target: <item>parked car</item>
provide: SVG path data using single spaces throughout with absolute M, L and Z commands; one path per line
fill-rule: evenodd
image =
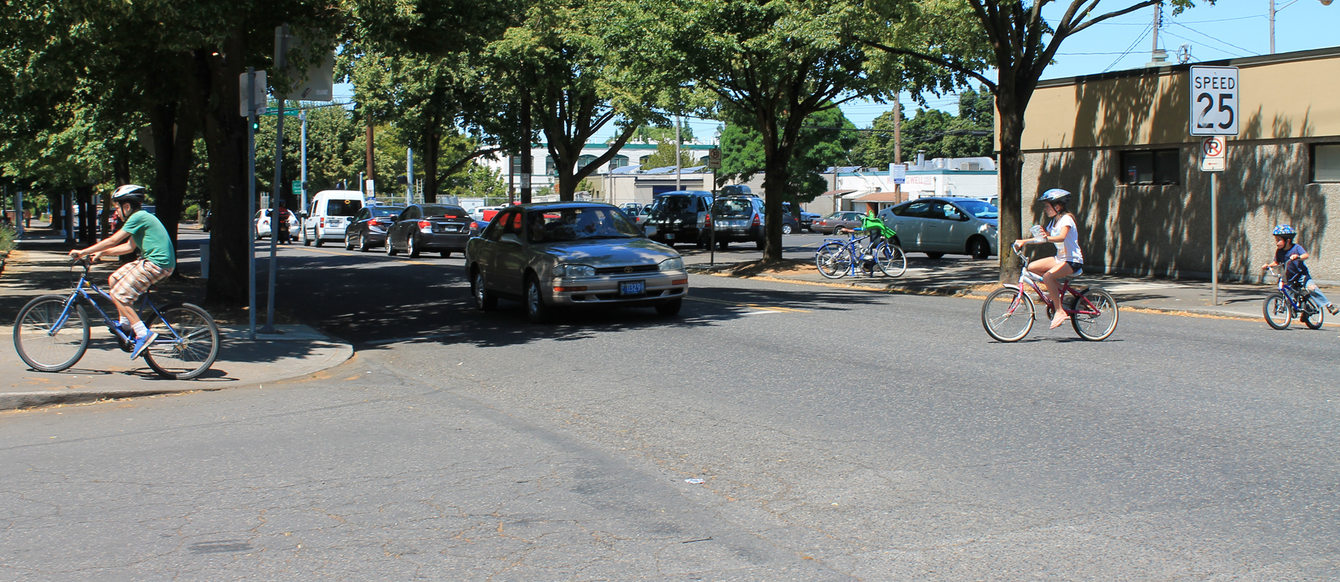
M 784 210 L 782 213 L 782 230 L 783 234 L 789 234 L 801 232 L 801 224 L 794 214 Z
M 394 222 L 396 216 L 406 208 L 401 206 L 377 205 L 361 208 L 346 228 L 345 241 L 345 247 L 348 251 L 356 248 L 364 253 L 371 249 L 385 245 L 387 231 Z
M 653 200 L 651 212 L 643 225 L 648 236 L 652 239 L 672 246 L 681 243 L 695 244 L 703 249 L 708 245 L 709 211 L 712 204 L 712 193 L 700 190 L 665 192 Z
M 824 234 L 833 234 L 840 228 L 858 228 L 862 225 L 861 218 L 864 213 L 857 211 L 837 211 L 815 222 L 812 229 Z
M 620 206 L 620 209 L 628 216 L 634 220 L 642 211 L 645 205 L 633 202 L 635 203 L 626 203 Z
M 716 199 L 712 206 L 712 213 L 715 241 L 719 248 L 723 250 L 727 249 L 730 242 L 754 242 L 757 249 L 763 249 L 766 240 L 764 229 L 764 204 L 762 199 L 752 196 L 729 196 Z
M 605 203 L 559 202 L 522 205 L 502 210 L 480 236 L 470 239 L 466 249 L 466 269 L 476 306 L 482 310 L 495 310 L 499 296 L 521 300 L 531 321 L 545 321 L 555 308 L 588 305 L 652 306 L 663 316 L 677 315 L 688 289 L 688 276 L 681 256 L 672 247 L 649 240 L 620 209 Z
M 981 260 L 998 253 L 998 208 L 977 198 L 927 197 L 908 201 L 884 210 L 878 216 L 897 233 L 896 242 L 907 252 L 925 252 L 931 259 L 937 259 L 948 253 L 964 253 Z
M 270 237 L 272 229 L 271 224 L 271 216 L 274 211 L 274 209 L 266 209 L 258 210 L 254 217 L 254 235 L 255 239 L 259 240 Z M 294 213 L 288 211 L 289 237 L 289 241 L 297 240 L 296 233 L 298 229 L 298 219 Z
M 308 212 L 303 218 L 300 236 L 305 246 L 313 243 L 320 248 L 325 241 L 343 241 L 348 223 L 363 206 L 363 195 L 360 191 L 338 190 L 323 190 L 314 195 Z
M 430 204 L 413 204 L 401 211 L 387 231 L 386 240 L 387 256 L 393 256 L 402 249 L 411 257 L 418 257 L 422 251 L 439 251 L 442 257 L 449 257 L 451 253 L 464 251 L 468 240 L 480 232 L 479 224 L 461 206 Z
M 800 211 L 797 215 L 794 205 L 790 202 L 783 202 L 784 215 L 789 216 L 795 219 L 794 225 L 789 221 L 783 225 L 783 230 L 784 234 L 788 234 L 792 232 L 799 232 L 802 230 L 812 230 L 811 226 L 814 220 L 820 218 L 819 214 Z M 787 230 L 788 225 L 792 226 L 792 230 Z

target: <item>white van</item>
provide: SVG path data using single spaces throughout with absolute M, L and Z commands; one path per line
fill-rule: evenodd
M 300 236 L 304 245 L 311 245 L 314 240 L 318 248 L 326 241 L 344 242 L 346 228 L 353 217 L 363 206 L 363 195 L 360 191 L 340 190 L 324 190 L 315 194 L 304 218 Z

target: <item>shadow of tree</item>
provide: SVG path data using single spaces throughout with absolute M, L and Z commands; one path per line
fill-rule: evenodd
M 1299 240 L 1315 254 L 1326 235 L 1328 209 L 1319 185 L 1309 183 L 1309 146 L 1297 138 L 1314 135 L 1310 109 L 1296 119 L 1278 115 L 1268 119 L 1261 109 L 1243 115 L 1240 137 L 1228 139 L 1227 170 L 1217 175 L 1219 258 L 1211 257 L 1212 202 L 1210 173 L 1199 170 L 1202 138 L 1187 135 L 1188 101 L 1185 67 L 1170 75 L 1159 76 L 1158 69 L 1121 77 L 1097 76 L 1078 81 L 1073 88 L 1077 110 L 1068 149 L 1064 134 L 1032 154 L 1039 191 L 1060 186 L 1079 193 L 1075 211 L 1080 227 L 1086 267 L 1093 272 L 1179 278 L 1210 279 L 1213 265 L 1225 280 L 1259 281 L 1259 265 L 1273 257 L 1274 248 L 1269 228 L 1278 223 L 1291 223 L 1303 233 Z M 1122 180 L 1122 153 L 1127 151 L 1176 149 L 1178 162 L 1177 184 L 1125 184 Z M 1045 221 L 1041 207 L 1032 206 L 1034 223 Z

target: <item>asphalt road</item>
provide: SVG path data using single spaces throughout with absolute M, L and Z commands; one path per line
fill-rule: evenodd
M 1335 579 L 1340 573 L 1340 504 L 1337 499 L 1337 379 L 1333 332 L 1272 332 L 1255 322 L 1124 313 L 1114 338 L 1098 343 L 1079 341 L 1071 329 L 1036 329 L 1020 344 L 995 344 L 980 327 L 977 300 L 894 295 L 698 276 L 680 318 L 662 319 L 649 309 L 574 313 L 549 326 L 529 325 L 517 303 L 487 314 L 471 310 L 459 258 L 391 259 L 325 247 L 282 250 L 281 308 L 357 344 L 358 356 L 324 375 L 274 386 L 7 414 L 0 423 L 0 506 L 7 538 L 0 579 L 302 579 L 617 580 L 1192 579 Z

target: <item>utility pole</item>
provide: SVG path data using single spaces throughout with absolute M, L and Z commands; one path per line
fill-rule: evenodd
M 360 189 L 364 190 L 364 196 L 375 195 L 375 188 L 365 188 L 368 182 L 375 184 L 374 163 L 374 131 L 372 114 L 369 110 L 367 117 L 365 162 L 366 168 Z
M 676 186 L 676 190 L 682 190 L 681 177 L 681 155 L 680 151 L 681 143 L 681 123 L 680 118 L 677 114 L 676 119 L 676 137 L 675 160 Z

